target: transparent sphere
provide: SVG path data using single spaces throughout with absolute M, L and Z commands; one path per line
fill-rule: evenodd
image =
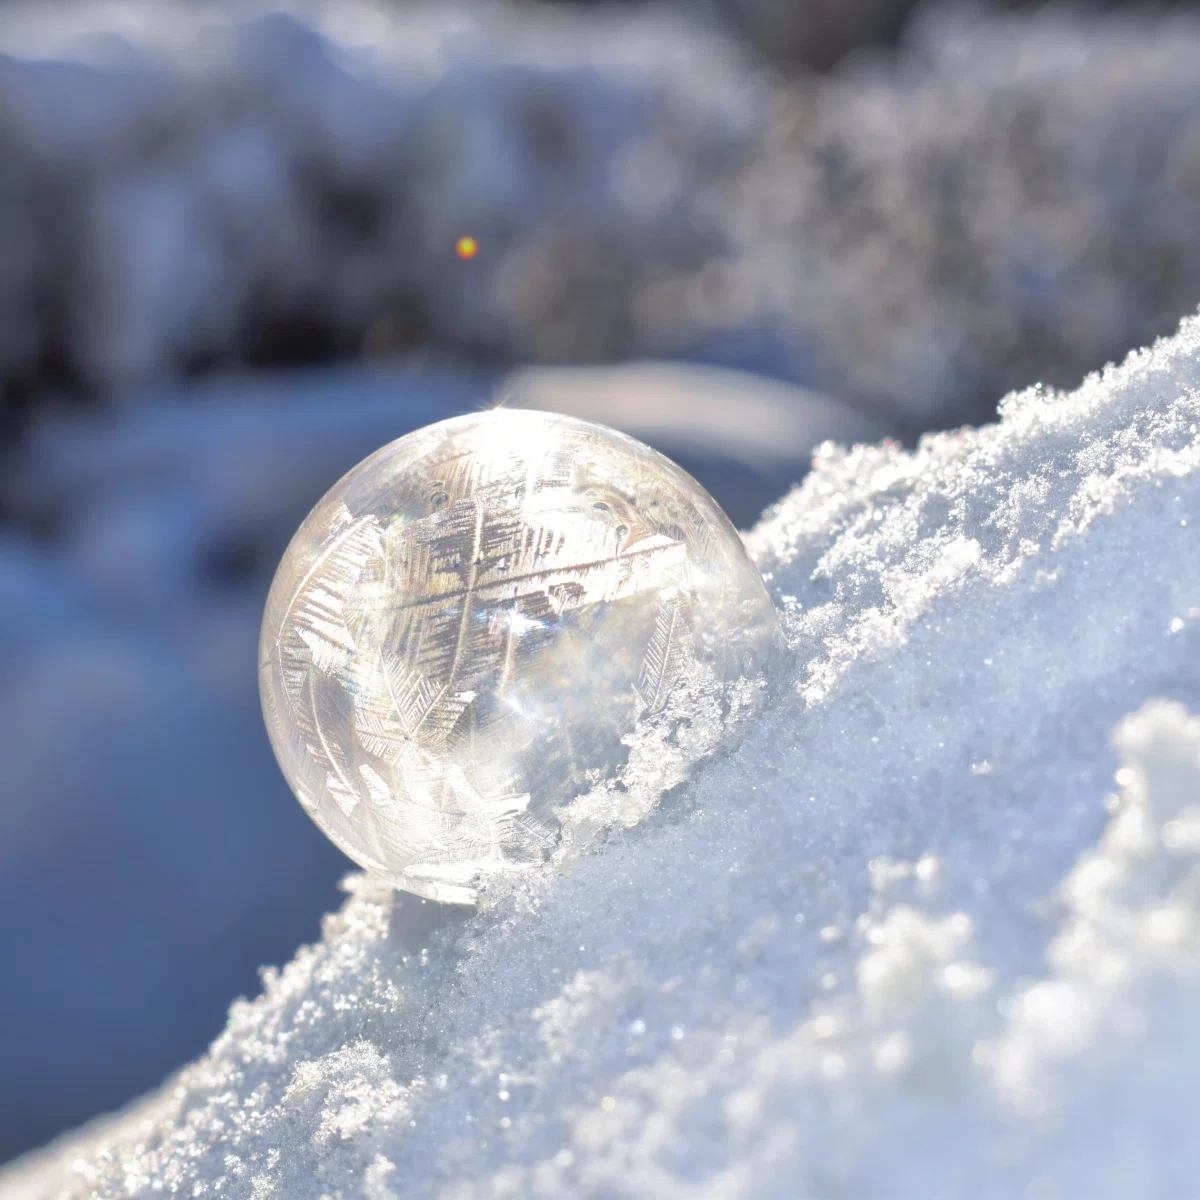
M 335 485 L 308 516 L 285 552 L 269 593 L 260 642 L 260 691 L 271 741 L 288 783 L 320 828 L 355 861 L 398 887 L 433 899 L 469 902 L 488 875 L 544 860 L 558 839 L 560 807 L 621 770 L 638 720 L 659 712 L 685 687 L 723 687 L 760 672 L 779 633 L 775 611 L 738 535 L 712 498 L 687 474 L 648 446 L 600 425 L 541 412 L 496 410 L 440 422 L 402 438 L 369 456 Z

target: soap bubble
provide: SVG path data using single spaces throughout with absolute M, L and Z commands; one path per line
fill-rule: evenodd
M 565 809 L 579 796 L 619 780 L 639 725 L 669 717 L 676 741 L 694 696 L 723 697 L 761 674 L 780 633 L 773 605 L 735 530 L 710 496 L 675 464 L 634 439 L 590 422 L 540 412 L 496 410 L 440 422 L 384 446 L 341 478 L 307 517 L 283 556 L 269 593 L 260 643 L 260 689 L 272 746 L 292 789 L 318 825 L 347 855 L 395 886 L 437 900 L 471 902 L 487 877 L 543 861 L 555 851 Z

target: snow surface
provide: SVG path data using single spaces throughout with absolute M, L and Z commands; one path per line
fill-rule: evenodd
M 346 470 L 383 444 L 417 427 L 497 401 L 568 411 L 631 431 L 685 465 L 744 526 L 806 471 L 813 447 L 827 438 L 875 440 L 884 433 L 838 405 L 790 387 L 705 368 L 630 363 L 620 369 L 527 369 L 511 380 L 480 374 L 360 366 L 213 379 L 136 398 L 119 412 L 42 409 L 31 418 L 19 453 L 0 463 L 0 506 L 13 524 L 0 535 L 0 755 L 5 777 L 0 812 L 0 962 L 19 986 L 0 986 L 0 1159 L 7 1159 L 144 1092 L 204 1049 L 222 1026 L 230 997 L 254 988 L 260 963 L 281 961 L 319 933 L 320 916 L 338 903 L 337 881 L 351 866 L 296 805 L 267 744 L 257 685 L 257 638 L 268 584 L 288 542 L 309 509 Z M 688 416 L 665 419 L 686 397 Z
M 657 1196 L 1170 1197 L 1192 1195 L 1200 1161 L 1192 1111 L 1200 1061 L 1194 1014 L 1200 990 L 1200 717 L 1200 635 L 1200 319 L 1065 396 L 1038 388 L 1008 397 L 996 425 L 929 437 L 911 454 L 892 446 L 822 450 L 815 471 L 748 536 L 781 610 L 791 647 L 787 670 L 763 716 L 734 751 L 694 772 L 644 823 L 491 899 L 478 915 L 384 893 L 358 875 L 320 942 L 265 978 L 262 997 L 237 1003 L 211 1051 L 134 1110 L 0 1176 L 3 1200 L 91 1196 L 402 1197 Z

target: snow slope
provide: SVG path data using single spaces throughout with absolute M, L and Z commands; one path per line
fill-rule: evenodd
M 210 379 L 138 399 L 120 414 L 46 409 L 28 424 L 21 453 L 0 460 L 0 508 L 25 535 L 0 525 L 0 976 L 21 982 L 0 988 L 0 1162 L 133 1098 L 200 1053 L 222 1027 L 230 998 L 255 986 L 260 963 L 286 961 L 298 944 L 318 936 L 320 916 L 338 903 L 337 881 L 351 866 L 296 805 L 268 746 L 258 698 L 256 646 L 268 584 L 290 537 L 313 504 L 354 462 L 413 428 L 497 401 L 563 410 L 635 433 L 689 469 L 742 526 L 806 472 L 813 447 L 825 439 L 876 440 L 886 431 L 819 397 L 736 373 L 650 363 L 606 369 L 529 369 L 510 379 L 422 368 L 345 368 Z
M 320 942 L 266 977 L 263 997 L 237 1004 L 211 1051 L 136 1109 L 0 1176 L 2 1200 L 92 1196 L 401 1197 L 661 1196 L 1168 1197 L 1190 1194 L 1200 1163 L 1191 1112 L 1200 1065 L 1194 1010 L 1200 995 L 1200 718 L 1200 557 L 1194 551 L 1200 512 L 1200 320 L 1065 396 L 1036 389 L 1007 398 L 997 425 L 927 438 L 912 455 L 890 446 L 821 452 L 816 470 L 748 536 L 782 611 L 792 650 L 776 696 L 738 748 L 673 791 L 647 820 L 470 914 L 381 893 L 360 876 Z

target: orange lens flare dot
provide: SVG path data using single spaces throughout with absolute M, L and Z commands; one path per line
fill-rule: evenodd
M 456 252 L 459 257 L 464 260 L 468 260 L 475 257 L 478 251 L 478 245 L 475 239 L 469 236 L 465 236 L 458 239 L 456 246 Z

